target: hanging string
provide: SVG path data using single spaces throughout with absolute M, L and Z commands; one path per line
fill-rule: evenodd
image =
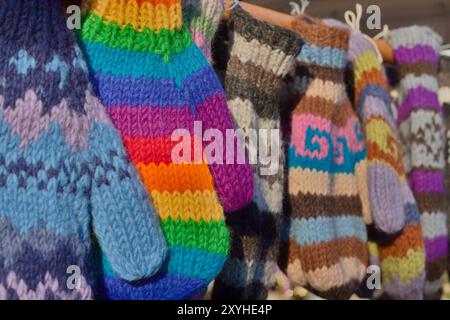
M 385 24 L 383 27 L 383 29 L 380 33 L 373 37 L 374 40 L 377 40 L 386 39 L 390 31 L 388 25 Z
M 306 10 L 310 3 L 310 1 L 306 0 L 299 0 L 300 2 L 300 4 L 297 2 L 292 1 L 288 3 L 291 7 L 291 12 L 289 13 L 293 16 L 296 16 L 304 14 Z
M 377 45 L 374 40 L 369 36 L 361 32 L 360 28 L 360 24 L 362 17 L 363 9 L 361 4 L 357 3 L 356 6 L 356 13 L 348 9 L 344 14 L 344 18 L 347 24 L 355 31 L 359 33 L 369 41 L 372 45 L 376 53 L 379 63 L 382 64 L 383 62 L 383 57 Z M 387 25 L 385 25 L 382 32 L 375 37 L 379 38 L 386 36 L 389 31 Z
M 226 10 L 231 11 L 239 5 L 240 5 L 240 1 L 238 0 L 231 0 L 231 4 L 230 5 Z

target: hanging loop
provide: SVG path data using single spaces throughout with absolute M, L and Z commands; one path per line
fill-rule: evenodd
M 347 10 L 344 15 L 345 22 L 354 30 L 352 31 L 359 33 L 371 43 L 375 51 L 378 60 L 381 65 L 383 62 L 383 57 L 377 45 L 374 40 L 369 36 L 361 32 L 360 26 L 361 18 L 362 20 L 363 9 L 361 4 L 357 3 L 356 6 L 356 13 L 351 11 L 352 10 Z M 381 37 L 385 35 L 389 30 L 385 24 L 382 32 L 377 36 Z
M 306 0 L 299 0 L 300 2 L 300 4 L 297 2 L 292 1 L 288 3 L 291 7 L 291 12 L 289 13 L 293 16 L 296 16 L 304 14 L 306 10 L 310 3 L 310 1 Z
M 230 4 L 226 10 L 231 11 L 239 5 L 240 5 L 240 1 L 238 0 L 230 0 L 226 2 L 228 3 L 226 4 L 230 3 Z

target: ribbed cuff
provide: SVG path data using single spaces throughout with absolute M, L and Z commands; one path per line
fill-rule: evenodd
M 429 27 L 425 26 L 419 26 L 415 25 L 417 26 L 405 27 L 390 31 L 388 36 L 388 40 L 394 50 L 402 46 L 409 48 L 413 47 L 419 44 L 421 45 L 430 46 L 439 53 L 442 42 L 442 37 L 435 32 Z
M 402 28 L 391 31 L 388 37 L 388 41 L 393 48 L 396 61 L 397 64 L 414 64 L 422 62 L 434 64 L 437 68 L 439 61 L 439 53 L 442 42 L 442 38 L 430 28 L 425 26 L 414 26 L 410 27 Z
M 112 0 L 84 0 L 82 9 L 83 15 L 94 14 L 102 18 L 106 24 L 110 22 L 116 23 L 122 28 L 128 25 L 132 27 L 135 31 L 143 31 L 147 29 L 153 32 L 159 32 L 162 30 L 180 30 L 182 27 L 182 11 L 181 0 L 151 0 L 147 1 L 135 0 L 127 0 L 124 5 L 122 1 Z
M 296 33 L 281 27 L 275 26 L 256 19 L 238 5 L 237 7 L 233 9 L 230 20 L 230 24 L 234 27 L 235 32 L 237 32 L 242 36 L 249 41 L 256 40 L 262 45 L 266 45 L 275 50 L 277 49 L 283 52 L 287 56 L 296 56 L 299 52 L 302 46 L 303 42 Z M 290 68 L 285 71 L 288 72 Z
M 44 46 L 54 47 L 56 45 L 65 45 L 66 35 L 64 28 L 66 28 L 63 11 L 59 0 L 1 0 L 0 5 L 0 43 L 14 43 L 18 44 L 25 43 L 38 43 Z
M 330 47 L 344 50 L 348 50 L 349 35 L 349 31 L 343 28 L 331 26 L 327 25 L 320 20 L 304 14 L 296 18 L 293 23 L 293 27 L 304 40 L 306 44 L 315 45 L 321 48 Z
M 187 21 L 191 21 L 195 19 L 206 19 L 210 23 L 218 23 L 222 17 L 225 10 L 225 0 L 182 0 L 183 14 Z

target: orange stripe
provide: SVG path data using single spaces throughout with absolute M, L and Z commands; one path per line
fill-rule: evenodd
M 140 163 L 137 166 L 143 181 L 149 192 L 157 191 L 162 192 L 166 191 L 170 193 L 177 192 L 182 193 L 186 191 L 214 191 L 213 180 L 209 168 L 205 163 L 201 164 L 189 164 L 179 165 L 171 164 L 167 165 L 162 163 L 158 165 L 153 163 L 147 165 Z
M 402 235 L 395 239 L 394 243 L 384 247 L 379 245 L 380 259 L 382 260 L 390 256 L 402 258 L 406 257 L 408 250 L 412 250 L 416 251 L 423 246 L 422 234 L 420 225 L 416 224 L 409 226 L 405 227 Z
M 357 79 L 355 89 L 355 97 L 359 100 L 360 95 L 361 97 L 361 93 L 367 85 L 379 85 L 381 86 L 387 90 L 386 83 L 386 82 L 383 75 L 378 69 L 374 68 L 369 71 L 364 71 L 360 79 Z M 356 101 L 356 106 L 359 102 L 360 101 Z

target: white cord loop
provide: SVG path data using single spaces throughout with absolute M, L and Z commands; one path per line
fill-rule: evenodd
M 360 24 L 362 17 L 363 9 L 361 4 L 357 3 L 356 6 L 356 13 L 350 10 L 347 10 L 344 15 L 344 18 L 346 22 L 354 31 L 359 33 L 369 41 L 372 45 L 376 53 L 379 63 L 382 64 L 383 62 L 383 57 L 377 45 L 373 39 L 367 35 L 362 33 L 360 29 Z M 376 39 L 386 36 L 390 29 L 385 25 L 382 32 L 376 36 Z
M 300 4 L 297 2 L 292 1 L 288 3 L 291 7 L 291 12 L 289 13 L 293 16 L 297 16 L 305 13 L 306 10 L 310 3 L 310 1 L 306 0 L 299 0 L 300 2 Z

